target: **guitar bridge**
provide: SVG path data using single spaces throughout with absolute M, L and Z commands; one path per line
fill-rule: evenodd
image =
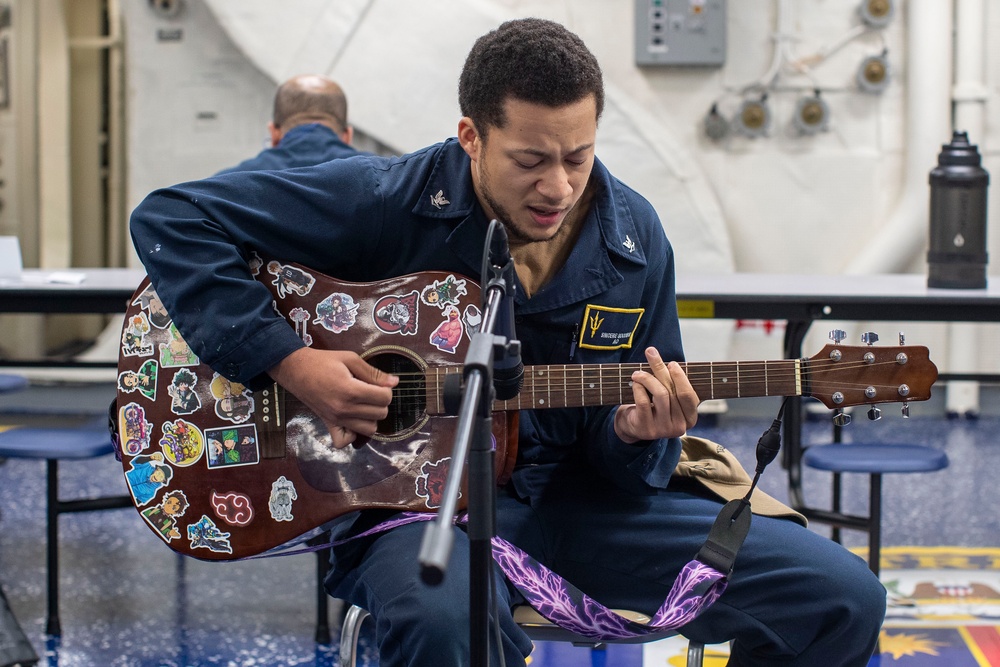
M 286 455 L 284 412 L 284 390 L 275 382 L 268 388 L 255 392 L 255 401 L 256 409 L 254 415 L 260 449 L 260 455 L 262 459 L 282 458 Z

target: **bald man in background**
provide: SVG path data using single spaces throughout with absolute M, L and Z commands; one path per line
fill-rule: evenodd
M 267 124 L 272 145 L 254 157 L 218 173 L 264 170 L 278 170 L 317 164 L 335 159 L 350 157 L 362 153 L 352 147 L 353 129 L 347 122 L 347 100 L 342 88 L 335 82 L 320 75 L 298 75 L 281 84 L 276 93 L 272 120 Z

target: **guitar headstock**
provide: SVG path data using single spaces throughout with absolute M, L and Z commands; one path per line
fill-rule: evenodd
M 803 375 L 804 383 L 802 394 L 816 398 L 829 408 L 834 409 L 850 406 L 928 400 L 931 395 L 931 388 L 938 376 L 937 367 L 930 359 L 927 347 L 913 345 L 889 346 L 827 344 L 821 351 L 809 358 Z

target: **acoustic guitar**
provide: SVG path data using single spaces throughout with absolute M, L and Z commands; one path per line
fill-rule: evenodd
M 300 265 L 255 259 L 250 265 L 258 280 L 270 289 L 276 307 L 308 345 L 321 349 L 352 349 L 377 368 L 399 376 L 387 417 L 379 423 L 377 435 L 341 449 L 333 448 L 325 425 L 299 399 L 276 384 L 255 392 L 218 374 L 198 359 L 177 331 L 146 278 L 129 302 L 122 332 L 117 395 L 118 437 L 125 476 L 136 507 L 148 526 L 175 551 L 204 560 L 231 560 L 280 550 L 319 534 L 330 520 L 357 510 L 374 508 L 431 512 L 441 504 L 457 419 L 447 414 L 442 396 L 446 379 L 460 377 L 466 347 L 481 321 L 479 285 L 464 276 L 441 272 L 424 272 L 372 283 L 341 282 Z M 830 343 L 810 359 L 758 361 L 690 362 L 682 365 L 701 400 L 772 396 L 811 396 L 832 407 L 927 400 L 938 373 L 924 346 L 849 346 Z M 512 400 L 495 402 L 493 431 L 498 482 L 508 477 L 515 461 L 518 410 L 610 405 L 632 402 L 631 374 L 645 365 L 634 364 L 558 364 L 525 367 L 523 390 Z

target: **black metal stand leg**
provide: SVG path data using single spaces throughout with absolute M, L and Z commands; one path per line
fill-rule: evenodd
M 879 577 L 880 571 L 881 515 L 881 474 L 871 474 L 870 479 L 870 490 L 869 513 L 870 528 L 869 535 L 869 562 L 870 568 L 875 575 Z
M 329 567 L 331 548 L 326 548 L 316 552 L 317 562 L 317 619 L 315 641 L 322 644 L 329 644 L 331 640 L 328 609 L 329 598 L 324 586 L 325 577 Z
M 841 500 L 842 496 L 841 485 L 841 474 L 834 471 L 832 482 L 833 487 L 832 506 L 832 511 L 839 514 L 841 510 Z M 839 525 L 833 524 L 831 532 L 831 539 L 839 544 L 841 541 L 841 529 Z
M 61 635 L 61 628 L 58 609 L 58 508 L 58 461 L 54 459 L 47 459 L 47 486 L 46 519 L 47 540 L 46 547 L 47 579 L 47 612 L 46 633 L 55 636 Z

